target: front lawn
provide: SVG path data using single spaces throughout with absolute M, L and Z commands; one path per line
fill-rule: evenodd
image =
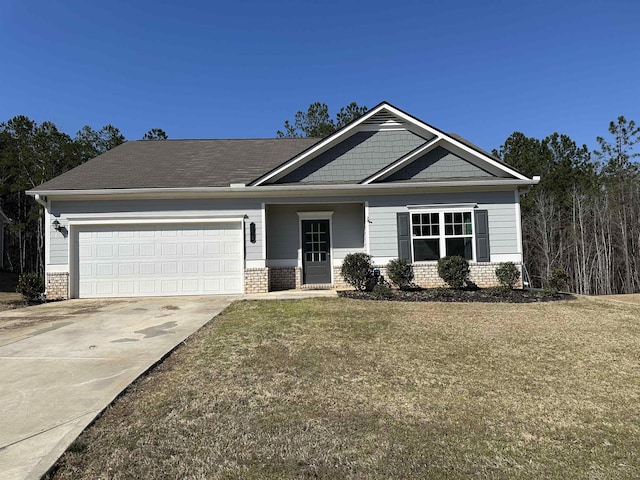
M 640 478 L 640 306 L 586 299 L 538 304 L 448 304 L 357 301 L 348 299 L 311 299 L 292 301 L 247 301 L 235 303 L 116 401 L 95 424 L 75 442 L 59 464 L 53 478 L 389 478 L 598 479 Z

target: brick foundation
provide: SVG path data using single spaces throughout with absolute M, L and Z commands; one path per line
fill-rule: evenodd
M 69 286 L 69 274 L 65 272 L 46 273 L 46 286 L 45 295 L 47 300 L 65 300 L 69 298 L 68 288 Z
M 244 270 L 244 290 L 246 294 L 255 293 L 265 293 L 269 291 L 269 268 L 250 268 Z
M 497 286 L 499 285 L 495 272 L 496 267 L 501 264 L 498 262 L 489 263 L 470 264 L 470 281 L 482 288 Z M 447 287 L 446 283 L 438 276 L 437 263 L 431 264 L 414 264 L 414 282 L 421 287 L 426 288 Z M 388 280 L 385 267 L 375 267 L 380 269 L 383 276 Z M 522 280 L 521 278 L 514 288 L 522 288 Z M 521 265 L 517 265 L 518 268 L 521 272 Z
M 245 293 L 262 293 L 268 291 L 275 291 L 302 288 L 302 272 L 300 267 L 274 267 L 263 269 L 249 269 L 245 271 Z M 495 275 L 495 270 L 500 262 L 470 264 L 470 281 L 482 288 L 500 285 Z M 414 282 L 421 287 L 425 288 L 446 287 L 445 283 L 438 274 L 436 262 L 428 264 L 414 264 Z M 333 267 L 333 287 L 337 289 L 348 289 L 353 288 L 345 282 L 341 274 L 341 267 Z M 374 267 L 379 269 L 382 276 L 388 280 L 386 266 L 378 266 Z M 522 288 L 522 280 L 521 278 L 514 288 Z M 521 272 L 521 265 L 516 266 Z
M 297 289 L 301 287 L 301 268 L 297 267 L 273 267 L 268 269 L 269 271 L 269 291 L 276 291 L 293 289 Z

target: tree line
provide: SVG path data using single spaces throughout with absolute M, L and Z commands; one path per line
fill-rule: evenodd
M 58 129 L 54 123 L 49 121 L 38 123 L 23 115 L 18 115 L 0 124 L 0 208 L 11 221 L 6 227 L 5 245 L 3 263 L 6 269 L 19 273 L 30 272 L 44 274 L 44 236 L 45 228 L 42 208 L 25 191 L 33 188 L 123 143 L 126 139 L 119 129 L 109 124 L 97 130 L 89 126 L 82 127 L 73 137 Z M 143 140 L 160 140 L 168 138 L 163 129 L 152 129 L 143 136 Z
M 634 293 L 640 291 L 640 172 L 637 145 L 640 140 L 640 127 L 621 116 L 610 123 L 607 134 L 596 138 L 599 148 L 591 152 L 585 145 L 580 146 L 567 135 L 555 133 L 543 139 L 527 137 L 521 132 L 514 132 L 494 154 L 528 176 L 541 175 L 541 182 L 533 188 L 521 199 L 524 261 L 534 286 L 543 286 L 556 269 L 567 274 L 569 290 L 582 294 Z

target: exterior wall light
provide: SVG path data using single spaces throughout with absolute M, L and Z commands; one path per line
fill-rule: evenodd
M 57 219 L 53 221 L 52 225 L 55 230 L 59 232 L 61 229 L 62 228 L 60 223 Z
M 250 242 L 252 243 L 256 243 L 256 226 L 254 222 L 251 222 L 250 225 Z

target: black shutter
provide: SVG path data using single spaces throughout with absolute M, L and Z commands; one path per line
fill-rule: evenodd
M 476 248 L 476 260 L 479 262 L 490 262 L 489 230 L 488 221 L 488 214 L 487 210 L 475 210 L 475 226 Z
M 410 233 L 410 229 L 409 212 L 397 213 L 397 223 L 398 245 L 398 258 L 405 259 L 409 262 L 411 262 Z

